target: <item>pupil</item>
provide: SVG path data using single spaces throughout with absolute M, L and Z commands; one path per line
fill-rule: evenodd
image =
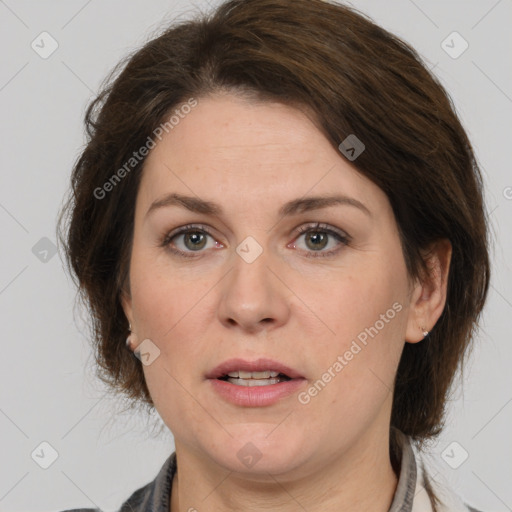
M 323 241 L 324 243 L 319 247 L 318 244 L 315 248 L 315 242 L 313 242 L 313 249 L 317 248 L 321 248 L 325 247 L 327 238 L 325 234 L 320 232 L 315 232 L 316 234 L 310 236 L 308 240 L 315 239 L 317 239 L 317 241 Z
M 204 236 L 202 233 L 198 232 L 192 232 L 185 235 L 185 243 L 189 249 L 201 249 L 204 245 L 205 241 L 204 240 Z M 199 245 L 195 243 L 199 239 L 196 237 L 203 237 L 203 244 Z M 192 246 L 189 247 L 187 243 L 188 240 L 192 240 Z

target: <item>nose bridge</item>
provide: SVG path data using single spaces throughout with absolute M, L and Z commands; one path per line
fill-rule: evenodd
M 241 299 L 246 306 L 253 304 L 255 308 L 258 301 L 263 301 L 268 302 L 271 298 L 272 283 L 270 281 L 270 273 L 268 267 L 270 263 L 269 258 L 270 254 L 268 249 L 263 247 L 254 236 L 250 235 L 240 242 L 235 250 L 236 254 L 234 258 L 234 266 L 230 282 L 231 291 Z
M 254 236 L 247 236 L 235 249 L 235 254 L 233 260 L 233 267 L 224 285 L 219 306 L 220 321 L 234 323 L 249 329 L 254 329 L 264 319 L 266 323 L 271 319 L 279 323 L 284 320 L 287 308 L 279 287 L 279 282 L 270 270 L 272 266 L 271 252 L 262 246 Z

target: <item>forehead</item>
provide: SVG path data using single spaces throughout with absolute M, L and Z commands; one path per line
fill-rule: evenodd
M 178 191 L 206 198 L 221 196 L 241 199 L 240 206 L 246 205 L 250 198 L 259 203 L 269 197 L 284 198 L 284 193 L 290 196 L 305 195 L 310 191 L 316 193 L 331 193 L 335 190 L 361 199 L 376 199 L 372 195 L 381 193 L 377 186 L 358 172 L 331 144 L 304 111 L 278 103 L 254 102 L 230 96 L 216 96 L 197 99 L 198 104 L 159 140 L 146 158 L 140 190 L 143 203 L 151 201 L 165 192 Z
M 172 151 L 195 161 L 203 161 L 209 158 L 232 160 L 248 160 L 249 156 L 253 157 L 255 162 L 282 157 L 284 161 L 296 161 L 309 160 L 312 156 L 310 147 L 320 144 L 325 147 L 330 145 L 306 114 L 299 110 L 279 103 L 257 102 L 246 100 L 232 96 L 223 95 L 198 99 L 198 105 L 163 137 L 164 144 L 158 144 L 153 153 L 157 154 Z

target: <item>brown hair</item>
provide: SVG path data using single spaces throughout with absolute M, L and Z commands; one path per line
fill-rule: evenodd
M 395 214 L 409 276 L 420 276 L 427 269 L 421 252 L 437 239 L 449 238 L 453 249 L 446 305 L 438 322 L 424 341 L 414 344 L 406 343 L 396 375 L 391 425 L 420 442 L 441 432 L 446 399 L 458 366 L 462 362 L 472 339 L 489 287 L 488 236 L 482 194 L 482 180 L 473 150 L 446 91 L 412 48 L 352 8 L 319 0 L 231 0 L 219 6 L 212 14 L 174 24 L 118 65 L 88 108 L 85 117 L 88 140 L 72 171 L 72 191 L 61 216 L 69 212 L 67 231 L 61 235 L 69 265 L 76 276 L 81 295 L 92 314 L 98 376 L 115 390 L 120 390 L 136 402 L 152 405 L 140 362 L 125 347 L 128 325 L 120 301 L 120 292 L 127 283 L 134 218 L 134 206 L 144 162 L 143 158 L 113 186 L 107 197 L 100 200 L 94 192 L 111 178 L 177 106 L 191 99 L 223 91 L 265 101 L 277 101 L 314 112 L 320 129 L 335 148 L 351 133 L 365 144 L 366 149 L 353 163 L 357 170 L 380 187 L 387 195 Z

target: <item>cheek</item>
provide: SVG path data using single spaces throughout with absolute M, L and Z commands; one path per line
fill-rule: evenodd
M 326 330 L 323 336 L 317 336 L 314 343 L 303 347 L 304 359 L 312 361 L 312 379 L 306 391 L 311 401 L 304 411 L 306 420 L 318 423 L 319 427 L 327 430 L 326 435 L 337 436 L 341 427 L 349 435 L 370 424 L 383 409 L 384 404 L 389 402 L 403 342 L 402 334 L 405 328 L 406 307 L 400 302 L 400 296 L 394 287 L 383 281 L 366 279 L 373 276 L 367 273 L 364 279 L 351 278 L 329 295 L 329 301 L 323 300 L 322 318 L 334 333 Z M 309 398 L 302 394 L 303 403 Z
M 204 307 L 205 303 L 201 299 L 207 292 L 209 287 L 197 282 L 189 282 L 171 275 L 148 258 L 146 260 L 134 258 L 133 263 L 132 299 L 138 327 L 137 336 L 139 340 L 149 339 L 158 347 L 159 355 L 151 364 L 143 367 L 145 381 L 156 408 L 167 426 L 181 438 L 186 438 L 188 434 L 187 425 L 202 425 L 204 421 L 204 411 L 191 400 L 189 392 L 194 389 L 196 376 L 191 369 L 201 368 L 200 364 L 204 358 L 204 348 L 193 341 L 201 339 L 204 328 L 197 320 L 205 317 Z
M 185 386 L 192 378 L 190 370 L 203 361 L 205 348 L 202 343 L 205 331 L 211 323 L 211 304 L 209 309 L 208 293 L 219 279 L 205 275 L 200 278 L 170 269 L 167 261 L 148 252 L 133 255 L 131 278 L 132 303 L 137 322 L 139 342 L 149 338 L 159 349 L 161 357 L 152 365 L 144 368 L 148 385 L 152 394 L 162 387 L 181 389 L 177 383 L 170 379 L 169 373 Z
M 322 285 L 317 281 L 314 288 L 302 292 L 317 318 L 316 324 L 321 327 L 324 334 L 320 336 L 317 328 L 316 336 L 325 349 L 332 347 L 341 351 L 353 340 L 358 338 L 363 339 L 370 329 L 375 335 L 375 328 L 384 337 L 394 337 L 405 328 L 407 285 L 405 270 L 396 261 L 388 265 L 383 261 L 376 261 L 374 265 L 366 264 L 363 268 L 349 267 L 335 277 L 326 275 Z
M 197 307 L 204 292 L 204 280 L 199 279 L 189 282 L 170 267 L 167 256 L 163 250 L 152 248 L 141 248 L 132 255 L 130 279 L 134 312 L 137 316 L 137 324 L 141 326 L 142 334 L 146 337 L 164 341 L 173 337 L 173 333 L 180 327 L 180 323 Z
M 367 259 L 364 266 L 350 265 L 345 272 L 340 272 L 335 280 L 325 278 L 323 294 L 317 286 L 309 295 L 307 302 L 322 321 L 314 320 L 316 326 L 320 325 L 324 334 L 320 335 L 317 329 L 314 346 L 304 347 L 313 365 L 316 378 L 329 380 L 334 384 L 328 384 L 322 392 L 324 404 L 344 401 L 339 410 L 354 410 L 364 403 L 381 403 L 391 390 L 404 342 L 408 307 L 407 296 L 408 286 L 405 266 L 400 258 L 381 258 Z M 336 378 L 330 378 L 328 371 L 335 374 Z

